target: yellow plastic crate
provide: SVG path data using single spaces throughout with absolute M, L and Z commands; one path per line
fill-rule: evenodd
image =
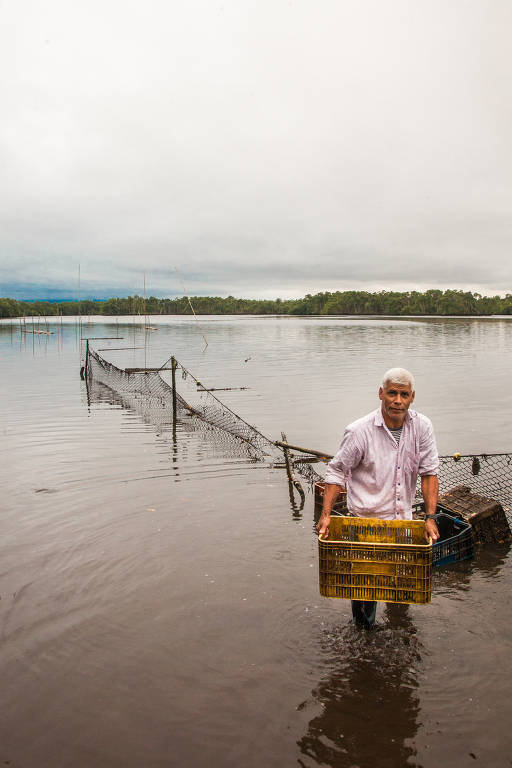
M 414 604 L 430 603 L 431 598 L 432 544 L 425 541 L 425 525 L 424 521 L 408 520 L 390 521 L 370 518 L 331 516 L 328 540 L 319 535 L 319 576 L 320 594 L 326 597 Z

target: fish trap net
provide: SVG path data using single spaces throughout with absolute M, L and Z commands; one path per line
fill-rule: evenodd
M 189 406 L 191 411 L 206 424 L 214 427 L 236 438 L 249 444 L 263 455 L 272 455 L 275 451 L 274 443 L 256 428 L 247 422 L 216 397 L 212 392 L 205 389 L 194 375 L 180 363 L 178 365 L 181 370 L 183 379 L 189 378 L 196 384 L 197 390 L 193 405 Z
M 87 377 L 106 386 L 121 395 L 129 395 L 135 400 L 142 398 L 160 400 L 163 405 L 168 404 L 172 407 L 173 390 L 171 386 L 163 379 L 158 370 L 131 371 L 122 369 L 107 361 L 88 345 L 86 365 Z M 188 409 L 189 407 L 185 400 L 176 392 L 177 407 L 181 409 Z
M 87 380 L 102 384 L 122 397 L 125 404 L 136 409 L 149 421 L 161 423 L 172 423 L 173 388 L 163 377 L 161 372 L 165 370 L 165 364 L 159 369 L 145 369 L 141 370 L 123 369 L 106 360 L 88 344 L 86 366 Z M 243 444 L 259 457 L 272 455 L 275 449 L 272 441 L 235 413 L 212 393 L 202 387 L 197 379 L 184 366 L 177 362 L 177 366 L 183 379 L 191 379 L 197 387 L 193 402 L 189 403 L 175 390 L 176 407 L 181 411 L 180 418 L 186 413 L 195 424 L 191 428 L 212 431 L 218 441 Z
M 462 455 L 440 456 L 439 479 L 440 494 L 460 485 L 468 486 L 471 491 L 485 497 L 493 499 L 501 503 L 510 522 L 512 515 L 512 454 L 497 454 Z M 420 496 L 420 478 L 418 484 L 417 496 Z
M 245 446 L 257 458 L 278 461 L 281 456 L 273 441 L 233 411 L 200 383 L 193 374 L 180 363 L 175 361 L 183 379 L 190 379 L 196 386 L 192 401 L 188 402 L 175 390 L 176 409 L 180 411 L 180 418 L 188 414 L 191 429 L 211 431 L 217 441 Z M 122 397 L 124 403 L 142 413 L 145 419 L 157 424 L 172 423 L 173 388 L 162 376 L 166 364 L 157 369 L 123 369 L 106 360 L 88 344 L 86 362 L 87 380 L 102 384 Z M 509 521 L 512 517 L 512 454 L 453 455 L 440 457 L 439 480 L 440 494 L 459 485 L 468 486 L 472 492 L 497 500 L 502 504 Z M 312 486 L 324 479 L 312 464 L 319 462 L 314 456 L 294 458 L 292 468 Z M 421 497 L 420 479 L 418 479 L 417 498 Z
M 87 398 L 89 404 L 116 406 L 137 414 L 143 423 L 154 428 L 155 432 L 159 435 L 167 435 L 172 439 L 175 426 L 173 416 L 172 404 L 160 397 L 149 397 L 134 393 L 126 393 L 122 394 L 91 377 L 87 382 Z M 231 436 L 203 422 L 187 410 L 183 410 L 180 415 L 179 422 L 179 433 L 190 435 L 195 434 L 206 443 L 216 457 L 223 456 L 233 459 L 241 459 L 253 461 L 258 461 L 259 457 L 248 443 L 232 439 Z

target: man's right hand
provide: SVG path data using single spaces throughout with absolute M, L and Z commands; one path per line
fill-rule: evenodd
M 316 529 L 318 533 L 326 538 L 328 537 L 329 531 L 330 518 L 330 514 L 326 515 L 327 514 L 322 513 L 318 522 L 316 526 Z
M 326 483 L 324 490 L 323 505 L 322 512 L 316 527 L 317 532 L 327 538 L 329 534 L 329 527 L 331 512 L 333 506 L 340 493 L 344 488 L 338 484 Z

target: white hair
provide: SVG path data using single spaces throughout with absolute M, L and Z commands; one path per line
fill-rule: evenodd
M 384 390 L 389 383 L 410 387 L 411 391 L 414 391 L 414 377 L 408 370 L 398 367 L 390 369 L 384 374 L 381 385 Z

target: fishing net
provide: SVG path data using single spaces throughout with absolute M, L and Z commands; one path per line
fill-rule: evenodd
M 158 396 L 136 391 L 127 391 L 121 392 L 105 384 L 99 377 L 87 376 L 87 393 L 88 403 L 115 405 L 134 411 L 139 415 L 144 423 L 154 426 L 158 432 L 171 430 L 173 422 L 172 402 L 164 395 Z
M 456 454 L 452 456 L 440 456 L 439 481 L 440 493 L 451 489 L 459 485 L 469 486 L 472 492 L 499 501 L 509 516 L 512 511 L 512 454 L 491 454 L 469 455 L 460 456 Z
M 199 386 L 196 394 L 198 398 L 194 400 L 193 409 L 195 414 L 209 424 L 219 429 L 247 442 L 264 454 L 270 454 L 275 450 L 273 442 L 253 426 L 236 414 L 210 391 L 203 388 L 195 377 L 183 365 L 179 364 L 184 378 L 189 377 Z
M 88 404 L 117 406 L 130 411 L 136 413 L 143 423 L 154 428 L 157 435 L 164 436 L 170 440 L 175 439 L 176 435 L 171 401 L 163 397 L 144 396 L 138 393 L 120 393 L 96 379 L 87 377 L 87 394 Z M 193 412 L 183 409 L 180 414 L 179 423 L 179 433 L 194 434 L 201 438 L 216 457 L 223 456 L 236 459 L 241 458 L 245 460 L 258 461 L 259 457 L 249 444 L 243 441 L 233 439 L 231 435 L 224 433 L 194 416 Z
M 468 487 L 472 493 L 500 502 L 510 523 L 512 524 L 512 454 L 475 454 L 462 456 L 457 454 L 446 456 L 439 456 L 440 464 L 438 476 L 440 494 L 462 485 Z M 298 472 L 312 484 L 325 480 L 309 462 L 316 461 L 312 458 L 296 459 L 293 463 L 294 470 Z M 421 499 L 421 478 L 418 477 L 416 494 L 416 498 Z
M 438 474 L 440 494 L 462 485 L 469 487 L 471 492 L 501 502 L 508 519 L 512 522 L 512 454 L 485 454 L 460 456 L 456 454 L 447 456 L 440 456 L 440 465 Z M 312 459 L 296 459 L 293 463 L 294 470 L 313 484 L 324 479 L 311 464 Z M 421 478 L 418 478 L 416 497 L 421 499 Z
M 306 457 L 307 458 L 295 458 L 293 461 L 293 469 L 309 482 L 310 486 L 313 487 L 315 483 L 324 481 L 324 477 L 318 473 L 312 464 L 320 461 L 315 457 L 310 458 Z
M 164 404 L 172 404 L 172 387 L 165 381 L 157 370 L 150 370 L 131 372 L 122 369 L 107 361 L 88 345 L 86 365 L 87 377 L 105 385 L 112 390 L 122 395 L 130 395 L 135 401 L 139 399 L 152 399 L 159 400 Z M 181 409 L 189 408 L 187 402 L 176 392 L 177 407 Z
M 172 413 L 173 387 L 162 377 L 163 366 L 159 369 L 146 369 L 139 371 L 121 369 L 106 360 L 88 345 L 86 368 L 88 380 L 103 384 L 122 398 L 122 402 L 142 414 L 144 419 L 155 424 L 172 424 Z M 283 458 L 277 453 L 275 443 L 235 413 L 202 385 L 184 366 L 178 363 L 182 378 L 191 380 L 196 386 L 192 402 L 187 402 L 176 390 L 176 404 L 182 419 L 186 412 L 191 429 L 210 430 L 220 442 L 243 444 L 257 459 L 269 458 L 275 462 Z M 441 493 L 460 485 L 469 486 L 472 492 L 500 501 L 509 517 L 512 511 L 512 454 L 488 454 L 455 456 L 440 456 L 439 483 Z M 292 456 L 293 469 L 312 485 L 324 479 L 313 465 L 319 460 L 312 456 Z M 421 497 L 419 478 L 416 496 Z
M 136 371 L 128 369 L 122 369 L 107 361 L 95 350 L 88 345 L 86 368 L 88 380 L 99 382 L 123 397 L 127 405 L 136 409 L 154 423 L 157 418 L 161 423 L 172 422 L 173 387 L 162 377 L 161 371 L 165 368 Z M 270 456 L 275 449 L 272 441 L 236 414 L 212 393 L 204 389 L 193 375 L 185 367 L 177 363 L 183 379 L 190 378 L 197 386 L 193 402 L 189 403 L 176 391 L 176 407 L 198 420 L 195 427 L 215 431 L 216 439 L 244 443 L 261 456 Z

